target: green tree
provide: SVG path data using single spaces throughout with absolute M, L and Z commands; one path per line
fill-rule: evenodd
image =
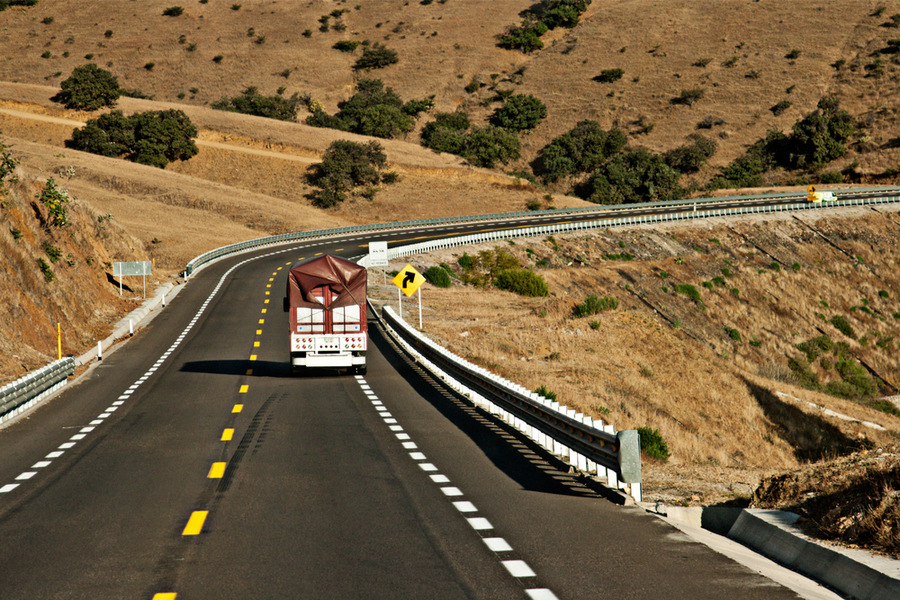
M 120 95 L 120 90 L 117 78 L 107 71 L 91 63 L 74 68 L 71 76 L 60 84 L 62 89 L 53 99 L 64 104 L 68 109 L 93 111 L 105 106 L 114 106 Z
M 547 108 L 538 98 L 529 94 L 513 94 L 504 103 L 495 113 L 492 119 L 492 123 L 500 127 L 516 132 L 535 128 L 547 114 Z
M 585 184 L 579 187 L 580 194 L 590 202 L 607 205 L 657 201 L 673 199 L 680 194 L 679 180 L 681 175 L 666 164 L 663 157 L 643 149 L 638 149 L 618 154 L 593 172 Z
M 386 165 L 386 156 L 382 146 L 374 141 L 363 144 L 346 140 L 336 140 L 327 149 L 322 162 L 316 166 L 311 178 L 322 191 L 317 195 L 316 204 L 322 207 L 330 207 L 345 199 L 345 193 L 358 186 L 377 184 L 383 180 L 381 171 Z
M 518 50 L 526 54 L 543 48 L 544 45 L 540 38 L 548 29 L 547 25 L 540 21 L 535 20 L 532 16 L 528 16 L 520 26 L 512 26 L 508 28 L 505 34 L 501 36 L 498 45 L 502 48 L 513 50 Z
M 438 152 L 446 152 L 456 154 L 460 152 L 465 142 L 466 132 L 471 125 L 467 114 L 460 111 L 452 113 L 436 113 L 434 121 L 426 124 L 421 133 L 421 144 Z
M 846 154 L 844 143 L 855 131 L 852 118 L 847 112 L 839 107 L 839 101 L 834 97 L 828 97 L 820 100 L 817 105 L 817 110 L 808 115 L 794 125 L 790 139 L 790 164 L 799 168 L 820 166 Z
M 460 155 L 476 166 L 487 168 L 493 168 L 496 163 L 506 164 L 512 160 L 517 160 L 521 154 L 521 144 L 516 134 L 502 128 L 489 125 L 474 130 L 465 137 L 463 146 L 460 150 Z
M 389 49 L 377 43 L 370 47 L 364 47 L 363 54 L 353 65 L 353 70 L 361 70 L 380 69 L 399 62 L 397 52 Z
M 78 150 L 110 157 L 124 156 L 130 153 L 134 146 L 134 125 L 130 118 L 124 116 L 122 111 L 117 110 L 102 115 L 98 118 L 89 120 L 82 128 L 74 130 L 70 146 Z

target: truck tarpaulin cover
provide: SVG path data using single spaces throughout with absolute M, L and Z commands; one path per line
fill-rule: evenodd
M 337 297 L 330 302 L 329 309 L 345 306 L 364 304 L 366 299 L 367 272 L 365 268 L 347 260 L 330 255 L 326 255 L 316 259 L 293 266 L 288 274 L 287 293 L 290 306 L 301 306 L 315 308 L 324 308 L 323 304 L 314 298 L 313 290 L 322 286 L 328 286 Z

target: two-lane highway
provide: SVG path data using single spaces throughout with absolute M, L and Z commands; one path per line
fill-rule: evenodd
M 639 510 L 616 507 L 579 484 L 539 448 L 443 389 L 406 360 L 376 327 L 372 327 L 367 376 L 357 377 L 324 370 L 295 378 L 289 377 L 287 320 L 281 307 L 288 264 L 320 253 L 361 254 L 366 239 L 310 247 L 276 248 L 223 260 L 201 271 L 145 331 L 105 359 L 87 378 L 29 416 L 0 431 L 0 598 L 138 598 L 162 600 L 201 598 L 650 598 L 795 598 L 792 593 L 695 543 Z

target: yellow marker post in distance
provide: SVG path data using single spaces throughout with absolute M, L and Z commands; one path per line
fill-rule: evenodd
M 191 515 L 182 535 L 199 535 L 201 531 L 209 511 L 194 511 Z
M 226 464 L 225 462 L 214 462 L 211 467 L 207 478 L 214 479 L 218 479 L 223 477 L 225 472 Z
M 220 441 L 231 441 L 233 438 L 234 433 L 234 429 L 232 428 L 226 428 L 225 430 L 224 428 Z

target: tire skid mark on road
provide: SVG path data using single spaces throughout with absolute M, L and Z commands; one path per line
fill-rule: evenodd
M 437 466 L 428 461 L 427 457 L 419 448 L 380 399 L 361 374 L 355 377 L 362 391 L 370 401 L 378 414 L 393 433 L 409 456 L 424 472 L 428 473 L 432 482 L 439 485 L 442 492 L 481 537 L 487 548 L 497 555 L 501 563 L 510 575 L 520 581 L 525 587 L 525 594 L 532 600 L 557 600 L 556 594 L 546 588 L 529 588 L 524 580 L 538 576 L 525 561 L 506 557 L 514 551 L 512 547 L 504 538 L 490 536 L 494 529 L 486 518 L 473 515 L 479 512 L 477 508 L 472 502 L 458 499 L 465 495 L 458 487 L 450 485 L 450 480 L 446 475 L 440 474 Z

